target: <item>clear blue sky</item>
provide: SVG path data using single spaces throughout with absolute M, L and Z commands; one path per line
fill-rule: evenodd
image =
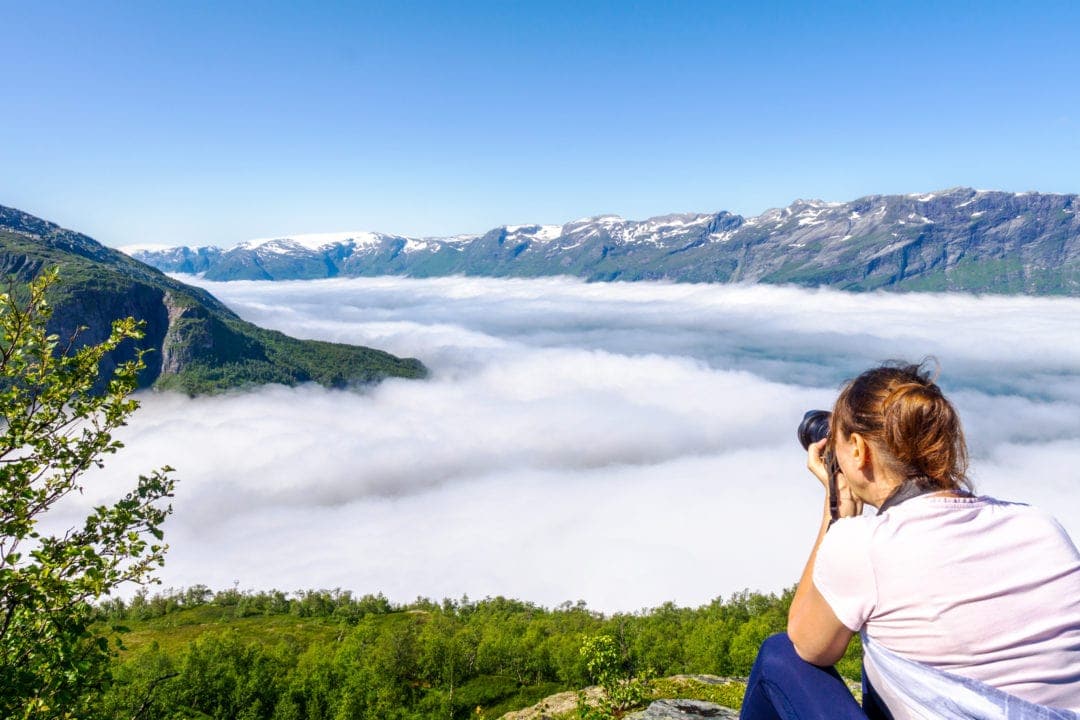
M 556 222 L 609 212 L 636 219 L 667 212 L 722 210 L 753 214 L 800 197 L 845 200 L 872 193 L 917 192 L 959 185 L 1008 190 L 1080 192 L 1080 3 L 910 2 L 864 3 L 588 2 L 397 2 L 380 3 L 14 2 L 2 5 L 4 28 L 0 51 L 0 204 L 21 208 L 116 245 L 135 242 L 225 244 L 270 234 L 368 229 L 414 235 L 477 232 L 505 223 Z

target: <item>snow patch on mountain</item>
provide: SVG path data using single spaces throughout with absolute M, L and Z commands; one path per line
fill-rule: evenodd
M 531 225 L 510 225 L 504 226 L 508 237 L 519 237 L 523 236 L 528 238 L 546 242 L 554 240 L 563 235 L 563 226 L 559 225 L 541 225 L 533 224 Z
M 799 214 L 798 226 L 810 226 L 824 224 L 826 220 L 819 219 L 820 215 L 825 211 L 822 209 L 807 211 Z
M 378 245 L 387 237 L 393 237 L 381 233 L 362 231 L 348 232 L 301 234 L 249 240 L 238 243 L 234 248 L 252 250 L 259 249 L 279 254 L 285 253 L 298 249 L 316 251 L 335 245 L 351 245 L 355 247 L 362 247 Z
M 591 225 L 597 225 L 608 226 L 626 222 L 621 216 L 610 214 L 602 215 L 582 218 L 566 224 L 566 228 Z
M 446 245 L 458 245 L 474 241 L 481 237 L 481 235 L 473 234 L 460 234 L 458 235 L 444 237 L 434 236 L 419 238 L 422 241 L 434 243 L 440 243 Z
M 136 253 L 148 253 L 167 252 L 179 249 L 184 246 L 175 246 L 163 244 L 146 243 L 144 244 L 131 244 L 117 247 L 116 249 L 130 256 Z
M 696 227 L 706 225 L 713 219 L 713 215 L 667 215 L 660 216 L 636 223 L 632 222 L 624 222 L 623 227 L 613 227 L 610 232 L 613 238 L 626 242 L 641 242 L 659 245 L 674 235 L 680 236 Z

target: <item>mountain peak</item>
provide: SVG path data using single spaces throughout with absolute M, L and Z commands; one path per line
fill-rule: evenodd
M 616 214 L 600 214 L 602 215 L 589 216 L 572 221 L 566 226 L 574 226 L 590 224 L 597 224 L 608 225 L 618 223 L 625 222 L 623 218 Z

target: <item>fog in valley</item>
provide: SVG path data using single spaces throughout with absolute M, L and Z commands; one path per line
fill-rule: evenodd
M 341 587 L 361 593 L 382 591 L 393 600 L 504 595 L 548 605 L 583 599 L 595 610 L 634 610 L 668 601 L 694 606 L 745 588 L 775 592 L 796 582 L 818 525 L 823 491 L 807 470 L 794 430 L 806 409 L 830 407 L 841 381 L 884 359 L 938 357 L 941 383 L 960 408 L 973 453 L 972 476 L 978 491 L 1041 505 L 1055 514 L 1076 539 L 1080 529 L 1080 300 L 909 294 L 853 294 L 760 286 L 587 283 L 569 279 L 386 278 L 264 283 L 210 283 L 184 278 L 203 285 L 247 320 L 300 337 L 370 345 L 423 360 L 432 372 L 428 381 L 393 381 L 353 391 L 275 387 L 195 399 L 164 393 L 141 393 L 142 408 L 120 435 L 127 446 L 90 479 L 81 505 L 102 502 L 154 467 L 171 464 L 179 481 L 174 514 L 164 526 L 171 549 L 161 575 L 165 585 L 294 590 Z

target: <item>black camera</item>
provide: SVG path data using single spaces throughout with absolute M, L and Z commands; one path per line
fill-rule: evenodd
M 823 410 L 811 410 L 806 412 L 797 430 L 797 435 L 800 443 L 804 449 L 808 449 L 810 445 L 828 437 L 830 427 L 831 412 Z
M 797 429 L 797 436 L 803 448 L 808 449 L 810 445 L 819 441 L 829 436 L 831 415 L 830 411 L 820 410 L 811 410 L 806 412 Z M 839 505 L 836 476 L 839 472 L 839 467 L 831 450 L 827 447 L 822 455 L 828 474 L 828 490 L 831 521 L 835 522 L 839 515 Z

